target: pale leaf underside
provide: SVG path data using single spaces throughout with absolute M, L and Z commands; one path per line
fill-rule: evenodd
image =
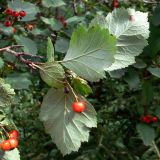
M 51 135 L 53 141 L 61 151 L 63 155 L 69 154 L 73 151 L 78 151 L 82 141 L 83 142 L 88 141 L 89 135 L 89 128 L 98 126 L 97 125 L 96 116 L 96 113 L 93 107 L 90 103 L 86 101 L 87 103 L 87 107 L 85 111 L 81 113 L 76 113 L 71 109 L 72 104 L 75 100 L 74 96 L 70 93 L 65 95 L 63 89 L 56 90 L 54 89 L 50 89 L 43 101 L 40 114 L 40 118 L 44 123 L 45 128 L 47 133 Z M 79 98 L 84 100 L 83 96 Z
M 147 39 L 149 35 L 149 31 L 148 14 L 137 11 L 132 10 L 134 11 L 132 16 L 134 17 L 132 22 L 130 19 L 130 10 L 132 9 L 128 9 L 120 8 L 121 9 L 116 9 L 111 13 L 110 13 L 105 17 L 101 15 L 98 16 L 92 21 L 90 26 L 92 26 L 96 24 L 98 24 L 103 28 L 104 28 L 108 29 L 110 33 L 117 37 L 117 52 L 115 56 L 115 62 L 110 66 L 105 68 L 106 71 L 111 71 L 127 67 L 135 63 L 135 56 L 138 56 L 141 52 L 142 54 L 143 49 L 147 44 Z

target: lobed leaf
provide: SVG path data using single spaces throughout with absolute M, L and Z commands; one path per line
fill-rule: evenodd
M 78 151 L 82 142 L 88 141 L 90 128 L 95 127 L 97 126 L 96 113 L 93 107 L 84 97 L 80 96 L 79 97 L 80 100 L 82 100 L 86 101 L 87 105 L 87 107 L 85 111 L 81 113 L 76 113 L 71 109 L 72 104 L 75 100 L 75 99 L 72 93 L 66 94 L 63 93 L 65 92 L 61 89 L 57 90 L 53 89 L 50 89 L 46 96 L 44 98 L 41 109 L 40 114 L 40 118 L 44 123 L 45 129 L 47 133 L 51 135 L 53 141 L 61 151 L 63 155 L 69 154 L 73 151 Z
M 135 56 L 138 56 L 143 50 L 143 49 L 147 44 L 147 40 L 146 40 L 149 36 L 149 28 L 148 17 L 148 13 L 144 13 L 137 11 L 133 9 L 129 9 L 119 8 L 121 9 L 116 9 L 111 13 L 110 13 L 105 17 L 101 15 L 97 16 L 91 23 L 90 26 L 95 26 L 93 25 L 98 24 L 103 28 L 104 28 L 108 29 L 110 33 L 117 37 L 117 52 L 115 56 L 115 62 L 111 65 L 113 66 L 107 67 L 104 69 L 107 71 L 111 71 L 124 68 L 129 66 L 130 65 L 135 63 Z M 133 16 L 133 20 L 129 19 L 132 18 L 129 16 Z
M 76 74 L 89 81 L 93 82 L 98 81 L 103 78 L 105 77 L 104 67 L 105 68 L 111 66 L 114 60 L 114 55 L 116 51 L 116 41 L 115 37 L 111 36 L 108 31 L 109 30 L 103 29 L 102 29 L 98 26 L 93 27 L 88 29 L 88 30 L 81 26 L 74 31 L 74 32 L 71 38 L 70 46 L 68 51 L 62 63 L 65 67 L 71 70 L 76 73 Z

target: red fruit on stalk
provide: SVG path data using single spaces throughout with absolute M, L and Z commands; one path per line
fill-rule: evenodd
M 149 119 L 145 116 L 142 116 L 141 118 L 141 122 L 145 122 L 144 123 Z
M 18 11 L 14 11 L 12 14 L 12 16 L 16 18 L 19 17 L 19 12 Z
M 3 140 L 5 141 L 2 141 L 1 145 L 1 149 L 4 151 L 8 151 L 11 150 L 11 145 L 9 141 L 7 140 Z
M 8 133 L 9 134 L 9 138 L 18 138 L 19 134 L 17 130 L 13 130 Z
M 155 115 L 152 119 L 152 122 L 158 122 L 158 119 Z
M 11 8 L 7 8 L 6 11 L 7 16 L 8 15 L 12 15 L 13 11 Z
M 21 17 L 25 17 L 26 16 L 26 12 L 22 10 L 22 11 L 19 12 L 19 14 Z
M 15 138 L 12 138 L 8 139 L 8 140 L 11 146 L 11 149 L 17 148 L 18 146 L 18 140 Z
M 6 20 L 4 23 L 4 24 L 6 27 L 10 27 L 12 24 L 13 23 L 9 20 Z
M 86 108 L 86 103 L 84 102 L 75 102 L 72 104 L 72 108 L 74 112 L 79 113 L 83 112 Z
M 153 122 L 149 119 L 148 119 L 144 122 L 148 124 L 152 123 Z

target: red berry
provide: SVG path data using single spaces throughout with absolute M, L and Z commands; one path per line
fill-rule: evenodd
M 17 30 L 14 26 L 12 31 L 14 32 L 12 33 L 16 33 Z
M 26 12 L 24 11 L 20 11 L 19 14 L 21 17 L 25 17 L 26 16 Z
M 75 102 L 72 104 L 72 108 L 75 112 L 79 113 L 83 112 L 86 108 L 86 104 L 83 102 Z
M 149 119 L 148 118 L 145 122 L 145 123 L 150 124 L 152 121 Z
M 2 141 L 1 145 L 1 149 L 4 151 L 12 150 L 11 149 L 11 145 L 9 141 L 7 140 L 3 140 L 5 141 Z
M 9 138 L 18 138 L 18 137 L 19 134 L 17 130 L 13 130 L 9 132 Z
M 18 146 L 18 140 L 15 138 L 12 138 L 8 139 L 8 140 L 11 146 L 11 149 L 17 148 Z
M 152 122 L 158 122 L 158 119 L 155 115 L 152 119 Z
M 8 15 L 12 15 L 13 11 L 11 8 L 7 8 L 6 11 L 7 16 Z
M 118 0 L 113 0 L 113 8 L 118 8 L 119 6 L 119 4 Z
M 17 18 L 19 16 L 19 12 L 18 11 L 14 11 L 12 14 L 13 17 Z
M 142 116 L 141 119 L 141 121 L 145 123 L 148 119 L 146 116 Z
M 13 23 L 9 20 L 6 20 L 4 23 L 4 24 L 6 27 L 10 27 L 12 24 Z

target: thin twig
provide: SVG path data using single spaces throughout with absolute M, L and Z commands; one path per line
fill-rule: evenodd
M 156 152 L 159 159 L 160 160 L 160 152 L 155 142 L 156 141 L 152 141 L 153 147 L 154 147 Z
M 74 15 L 77 15 L 78 14 L 77 9 L 76 0 L 73 0 L 73 4 L 72 2 L 73 7 Z
M 77 102 L 78 102 L 78 97 L 74 91 L 72 87 L 69 83 L 68 81 L 67 83 L 71 90 Z
M 30 53 L 22 52 L 17 52 L 13 50 L 12 49 L 12 48 L 16 48 L 23 47 L 22 45 L 15 45 L 6 47 L 0 49 L 0 52 L 5 52 L 9 53 L 13 55 L 21 62 L 27 65 L 33 69 L 36 69 L 34 65 L 35 64 L 43 64 L 40 62 L 33 62 L 29 60 L 24 58 L 23 56 L 28 56 L 34 58 L 38 58 L 42 59 L 45 57 L 42 56 L 34 55 Z
M 9 138 L 9 134 L 8 133 L 2 125 L 0 123 L 0 126 L 4 131 Z

